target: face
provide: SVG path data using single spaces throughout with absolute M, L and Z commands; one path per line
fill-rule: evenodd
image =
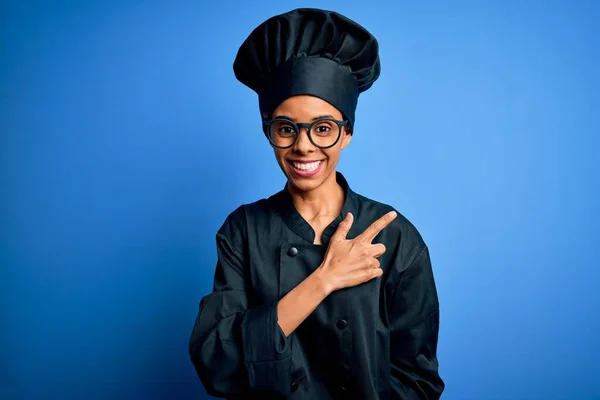
M 330 181 L 335 179 L 335 170 L 341 154 L 341 150 L 349 144 L 351 139 L 351 133 L 343 126 L 340 139 L 333 147 L 322 149 L 315 146 L 309 139 L 306 128 L 301 128 L 299 136 L 296 142 L 292 147 L 285 149 L 274 148 L 275 156 L 280 167 L 287 178 L 290 185 L 290 189 L 305 192 L 313 190 Z M 325 101 L 313 96 L 302 95 L 288 98 L 276 108 L 272 114 L 271 118 L 285 117 L 297 123 L 309 123 L 320 117 L 326 117 L 343 120 L 341 112 Z

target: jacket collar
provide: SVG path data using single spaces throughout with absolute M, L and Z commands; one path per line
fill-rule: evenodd
M 310 225 L 298 212 L 293 204 L 292 197 L 287 188 L 287 182 L 282 191 L 281 191 L 274 196 L 279 210 L 282 217 L 287 226 L 300 237 L 310 243 L 314 243 L 315 233 L 313 229 Z M 336 171 L 336 181 L 343 189 L 345 194 L 345 198 L 341 214 L 337 216 L 335 220 L 327 226 L 323 233 L 322 243 L 326 245 L 336 230 L 339 224 L 344 218 L 348 212 L 352 213 L 355 219 L 357 218 L 358 200 L 357 194 L 351 190 L 346 179 L 341 173 Z

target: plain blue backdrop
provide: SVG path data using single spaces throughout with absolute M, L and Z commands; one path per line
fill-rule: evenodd
M 215 261 L 215 233 L 229 212 L 239 205 L 265 197 L 283 188 L 285 180 L 261 131 L 256 95 L 234 79 L 232 63 L 239 45 L 256 25 L 271 16 L 302 5 L 337 10 L 364 25 L 379 39 L 382 64 L 381 79 L 359 99 L 355 137 L 338 165 L 355 191 L 396 207 L 416 225 L 430 247 L 441 305 L 439 357 L 446 399 L 600 399 L 600 251 L 599 228 L 600 3 L 593 1 L 463 1 L 447 2 L 285 1 L 238 2 L 223 0 L 210 2 L 104 1 L 3 2 L 0 11 L 0 311 L 0 399 L 207 399 L 189 359 L 187 345 L 200 298 L 211 290 Z

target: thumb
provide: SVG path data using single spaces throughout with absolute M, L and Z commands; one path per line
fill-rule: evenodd
M 336 230 L 336 231 L 333 236 L 338 240 L 345 239 L 350 230 L 353 223 L 353 215 L 349 212 L 347 212 L 345 219 L 341 221 Z

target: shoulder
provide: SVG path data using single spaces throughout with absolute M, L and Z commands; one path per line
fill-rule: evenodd
M 373 199 L 357 193 L 355 193 L 358 200 L 358 208 L 359 214 L 370 216 L 374 221 L 387 213 L 394 210 L 397 214 L 397 216 L 387 228 L 386 226 L 386 230 L 393 231 L 397 234 L 401 234 L 404 236 L 408 236 L 419 242 L 423 242 L 423 239 L 420 233 L 416 227 L 402 212 L 391 205 Z
M 373 199 L 357 193 L 356 192 L 359 214 L 362 216 L 367 216 L 368 220 L 365 223 L 371 224 L 382 216 L 391 211 L 395 211 L 397 216 L 382 232 L 380 236 L 385 243 L 387 248 L 391 244 L 395 247 L 401 247 L 401 251 L 405 253 L 405 257 L 410 258 L 417 257 L 426 246 L 424 239 L 417 228 L 402 212 L 391 205 Z
M 364 215 L 368 215 L 368 226 L 373 222 L 390 211 L 396 211 L 397 217 L 387 226 L 382 230 L 378 236 L 374 239 L 373 243 L 383 243 L 387 249 L 381 259 L 382 264 L 387 264 L 386 280 L 394 288 L 406 271 L 410 270 L 414 273 L 419 273 L 425 270 L 429 262 L 423 257 L 429 257 L 428 248 L 422 236 L 416 226 L 402 213 L 391 205 L 380 202 L 369 198 L 362 195 L 358 195 L 360 212 Z
M 228 214 L 218 232 L 234 242 L 244 242 L 245 240 L 249 225 L 258 223 L 258 221 L 265 220 L 276 211 L 276 202 L 279 192 L 267 198 L 263 198 L 253 202 L 240 205 L 234 210 Z

